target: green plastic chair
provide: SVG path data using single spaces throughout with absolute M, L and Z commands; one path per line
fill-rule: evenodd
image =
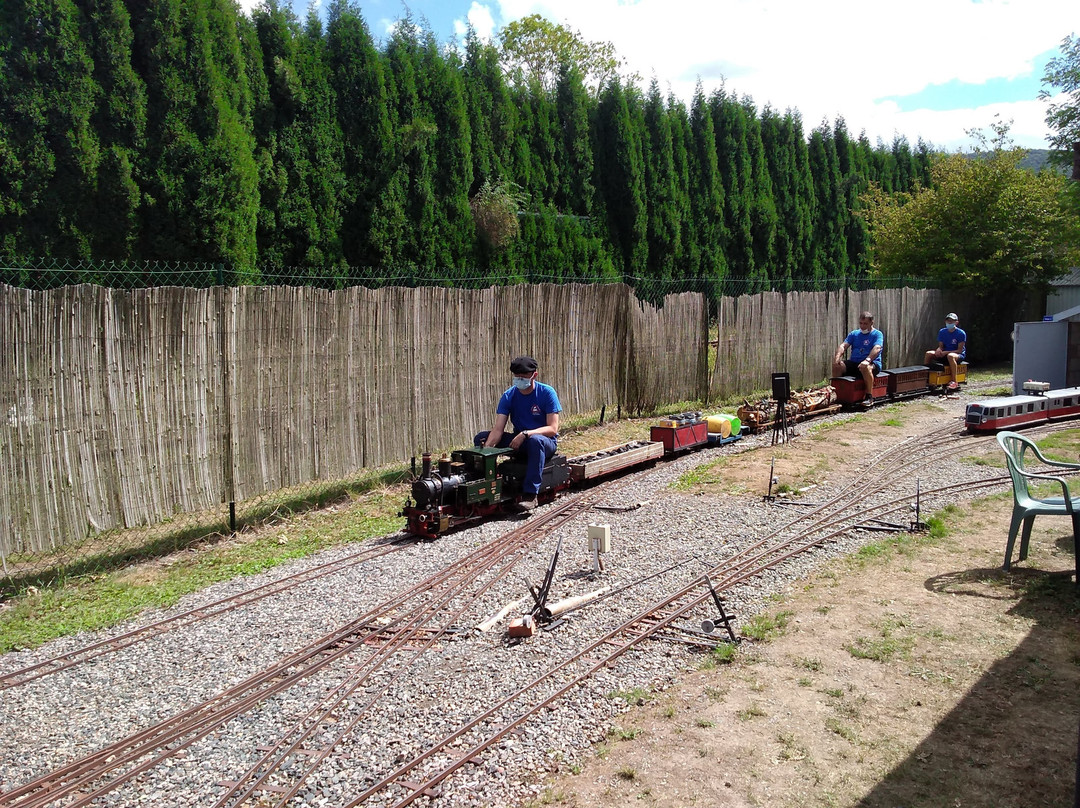
M 1014 432 L 1004 431 L 997 434 L 997 440 L 1005 453 L 1013 485 L 1014 504 L 1004 563 L 1004 570 L 1010 570 L 1013 550 L 1019 528 L 1023 524 L 1019 557 L 1020 562 L 1027 558 L 1030 535 L 1035 516 L 1040 515 L 1068 516 L 1072 519 L 1078 584 L 1080 584 L 1080 547 L 1076 544 L 1080 533 L 1080 501 L 1075 506 L 1066 482 L 1062 477 L 1027 471 L 1024 467 L 1025 452 L 1030 448 L 1038 460 L 1048 466 L 1080 471 L 1080 464 L 1068 463 L 1047 459 L 1032 440 Z M 1036 497 L 1029 490 L 1030 480 L 1052 481 L 1060 485 L 1062 496 Z

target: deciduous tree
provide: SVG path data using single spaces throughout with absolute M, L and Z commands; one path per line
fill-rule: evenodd
M 1080 263 L 1080 222 L 1064 205 L 1065 178 L 1056 172 L 1033 173 L 1018 167 L 1026 151 L 997 144 L 991 151 L 977 150 L 974 160 L 959 154 L 941 155 L 932 166 L 930 186 L 908 193 L 888 195 L 875 185 L 864 197 L 873 245 L 873 271 L 880 276 L 915 276 L 928 278 L 943 285 L 969 289 L 978 294 L 980 302 L 974 327 L 986 342 L 992 334 L 1007 341 L 1008 329 L 1001 330 L 1001 323 L 1012 324 L 1027 293 L 1045 291 L 1050 281 Z
M 598 91 L 605 83 L 615 78 L 623 63 L 610 42 L 591 42 L 584 40 L 579 32 L 552 22 L 537 13 L 512 22 L 502 28 L 499 34 L 502 58 L 508 72 L 522 83 L 539 85 L 546 91 L 553 90 L 563 65 L 571 65 L 580 70 L 587 84 Z
M 1058 100 L 1052 101 L 1048 106 L 1045 122 L 1054 131 L 1048 140 L 1053 149 L 1071 151 L 1073 143 L 1080 142 L 1080 37 L 1070 34 L 1061 41 L 1061 55 L 1048 61 L 1042 83 L 1064 95 Z M 1049 88 L 1045 87 L 1040 92 L 1039 97 L 1047 101 L 1054 97 Z

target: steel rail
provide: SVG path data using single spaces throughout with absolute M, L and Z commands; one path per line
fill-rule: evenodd
M 439 741 L 377 782 L 346 804 L 345 808 L 354 808 L 373 796 L 396 784 L 407 791 L 406 796 L 391 804 L 396 808 L 409 804 L 432 789 L 511 730 L 585 680 L 602 667 L 608 665 L 639 642 L 651 637 L 712 596 L 707 591 L 681 604 L 677 603 L 702 585 L 699 577 L 691 584 L 594 642 L 572 657 L 560 663 Z M 404 777 L 412 775 L 424 763 L 487 721 L 505 707 L 521 698 L 586 654 L 613 643 L 617 644 L 616 650 L 609 652 L 569 683 L 527 709 L 499 730 L 465 752 L 455 754 L 456 759 L 419 783 L 402 784 Z M 763 553 L 751 564 L 745 562 L 735 570 L 729 567 L 741 554 L 726 559 L 709 571 L 710 576 L 723 575 L 720 584 L 713 587 L 720 591 L 731 588 L 794 556 L 816 549 L 831 538 L 858 526 L 858 522 L 848 518 L 848 523 L 827 536 L 817 536 L 799 545 L 797 537 L 782 541 L 782 553 Z M 926 491 L 925 495 L 1003 484 L 1007 478 L 996 478 L 975 483 L 960 483 Z M 871 466 L 886 462 L 897 450 L 890 450 L 875 460 Z M 634 633 L 630 639 L 618 646 L 616 636 L 629 632 Z M 950 427 L 939 438 L 956 432 Z M 883 503 L 874 509 L 885 508 L 895 503 Z M 772 538 L 783 532 L 782 528 L 772 533 Z M 656 617 L 664 608 L 668 611 L 664 616 Z M 915 499 L 913 494 L 900 500 Z
M 167 633 L 257 602 L 265 598 L 278 594 L 298 585 L 330 575 L 404 548 L 405 543 L 389 543 L 364 547 L 349 555 L 285 577 L 154 622 L 115 636 L 0 675 L 0 690 L 18 686 L 67 669 Z
M 214 804 L 213 808 L 224 808 L 229 805 L 240 805 L 260 791 L 273 773 L 280 771 L 290 756 L 295 754 L 321 725 L 340 723 L 332 720 L 334 713 L 369 677 L 372 671 L 358 671 L 326 697 L 320 704 L 313 707 L 276 743 Z M 343 738 L 347 736 L 393 684 L 436 643 L 445 631 L 444 627 L 428 638 L 423 645 L 415 649 L 411 659 L 405 661 L 374 695 L 335 732 L 333 737 L 307 755 L 308 765 L 287 791 L 279 797 L 276 805 L 284 805 L 299 792 L 310 776 Z M 591 508 L 599 497 L 594 494 L 579 498 L 567 508 L 545 515 L 542 523 L 531 523 L 518 530 L 524 540 L 521 550 L 544 537 Z M 488 589 L 511 572 L 514 566 L 511 562 L 477 590 L 450 616 L 449 622 L 461 617 Z M 413 639 L 416 634 L 406 632 L 402 641 L 392 652 Z M 450 596 L 439 607 L 449 602 Z
M 539 709 L 556 700 L 571 688 L 587 678 L 602 666 L 609 663 L 642 640 L 652 636 L 661 629 L 669 625 L 688 610 L 694 608 L 710 596 L 709 593 L 702 594 L 688 602 L 671 609 L 673 604 L 680 598 L 700 586 L 700 578 L 696 582 L 684 588 L 682 592 L 651 608 L 646 612 L 629 621 L 605 637 L 595 642 L 579 653 L 541 676 L 535 682 L 517 692 L 520 694 L 566 667 L 574 660 L 604 644 L 610 645 L 618 632 L 626 632 L 630 627 L 646 623 L 636 631 L 628 642 L 624 642 L 620 648 L 592 666 L 571 683 L 550 696 L 539 705 L 535 705 L 525 713 L 475 750 L 464 755 L 454 764 L 444 769 L 442 773 L 413 789 L 411 795 L 395 805 L 403 805 L 407 804 L 439 782 L 481 751 L 488 745 L 504 735 L 509 730 L 526 720 Z M 785 559 L 819 546 L 830 537 L 819 536 L 800 547 L 790 549 L 782 556 L 767 562 L 760 562 L 755 569 L 748 568 L 738 572 L 730 570 L 733 574 L 724 579 L 721 588 L 727 588 L 742 580 L 750 578 L 761 571 Z M 485 719 L 476 719 L 460 729 L 450 738 L 443 743 L 429 748 L 426 752 L 414 759 L 411 763 L 399 768 L 398 772 L 412 770 L 422 762 L 435 754 L 438 750 L 477 726 L 479 721 Z M 965 487 L 970 488 L 974 485 L 978 487 L 1001 484 L 1007 478 L 1000 478 L 979 483 L 959 483 L 939 489 L 928 490 L 924 494 L 931 495 L 940 491 L 961 489 Z M 374 786 L 348 805 L 356 805 L 381 788 Z M 885 453 L 871 464 L 870 468 L 886 462 L 895 451 Z M 733 556 L 712 569 L 713 574 L 720 572 L 737 556 Z M 513 694 L 487 713 L 488 717 L 496 710 L 509 703 L 514 698 Z M 79 805 L 86 804 L 102 792 L 99 791 L 74 804 Z M 0 796 L 0 805 L 7 804 L 25 804 L 4 802 L 13 792 Z M 666 615 L 657 618 L 657 613 L 666 606 L 670 609 Z M 381 782 L 385 785 L 396 779 L 393 773 Z M 337 743 L 351 730 L 351 727 L 338 734 Z M 799 522 L 805 523 L 805 517 L 791 521 L 787 527 Z M 831 535 L 851 529 L 857 525 L 848 525 Z M 309 766 L 305 778 L 316 769 L 317 765 Z M 896 503 L 885 503 L 875 506 L 876 510 Z M 817 508 L 814 513 L 818 513 L 827 507 L 828 503 Z M 774 537 L 784 531 L 783 527 L 770 535 Z M 899 499 L 900 502 L 915 497 L 911 496 Z M 790 547 L 793 541 L 789 539 L 784 542 Z M 54 800 L 57 795 L 52 794 L 48 801 Z M 863 514 L 874 511 L 868 509 L 863 509 Z M 886 484 L 882 483 L 878 491 L 883 490 Z M 326 748 L 324 756 L 329 753 L 331 747 Z M 951 429 L 942 431 L 950 433 L 956 431 Z M 820 518 L 820 522 L 829 521 Z M 181 748 L 177 747 L 170 754 Z M 854 482 L 847 487 L 853 487 Z M 924 440 L 928 436 L 922 436 Z
M 0 795 L 0 806 L 18 806 L 22 808 L 47 804 L 79 790 L 118 768 L 160 751 L 156 758 L 136 765 L 89 795 L 69 805 L 82 805 L 151 768 L 277 692 L 284 690 L 355 650 L 370 650 L 366 643 L 384 632 L 387 627 L 377 621 L 393 614 L 411 599 L 429 597 L 436 586 L 452 586 L 456 584 L 455 574 L 463 581 L 474 579 L 490 566 L 489 562 L 506 553 L 505 541 L 527 544 L 528 525 L 494 541 L 415 585 L 406 592 L 389 599 L 352 622 L 211 699 L 100 750 Z M 574 509 L 581 496 L 530 521 L 536 527 L 556 518 L 562 510 Z

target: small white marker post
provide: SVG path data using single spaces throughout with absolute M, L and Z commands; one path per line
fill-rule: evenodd
M 588 537 L 593 560 L 593 571 L 597 574 L 604 570 L 604 564 L 599 554 L 609 552 L 611 548 L 610 529 L 610 525 L 596 525 L 590 524 L 588 527 Z

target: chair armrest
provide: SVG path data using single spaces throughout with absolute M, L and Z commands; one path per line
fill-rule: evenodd
M 1028 479 L 1032 479 L 1057 482 L 1062 488 L 1062 496 L 1066 510 L 1069 514 L 1073 513 L 1073 506 L 1070 493 L 1065 479 L 1061 477 L 1051 475 L 1029 472 L 1021 470 L 1020 474 Z M 1043 501 L 1036 497 L 1032 497 L 1038 501 Z
M 1043 462 L 1047 465 L 1061 468 L 1067 470 L 1080 471 L 1080 463 L 1072 463 L 1047 459 L 1046 458 Z
M 1039 461 L 1046 465 L 1080 471 L 1080 463 L 1071 463 L 1063 461 L 1052 460 L 1044 456 L 1038 446 L 1032 442 L 1029 444 L 1034 451 Z

